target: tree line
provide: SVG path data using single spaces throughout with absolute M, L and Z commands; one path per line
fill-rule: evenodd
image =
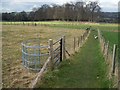
M 26 12 L 24 11 L 17 13 L 19 12 L 3 13 L 2 14 L 2 20 L 5 21 L 47 21 L 54 20 L 71 21 L 96 21 L 96 22 L 100 19 L 101 13 L 101 8 L 98 2 L 97 1 L 93 2 L 89 1 L 90 2 L 77 1 L 79 2 L 74 2 L 73 4 L 73 2 L 62 4 L 64 5 L 59 5 L 55 4 L 49 5 L 45 4 L 41 6 L 38 8 L 32 8 L 34 9 L 30 12 Z

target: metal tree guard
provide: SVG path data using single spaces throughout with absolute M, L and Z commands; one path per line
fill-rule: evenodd
M 41 67 L 42 67 L 42 63 L 44 60 L 44 58 L 41 58 L 45 56 L 46 57 L 50 54 L 48 53 L 47 49 L 48 51 L 48 46 L 46 46 L 40 45 L 40 40 L 39 39 L 35 39 L 33 40 L 29 40 L 22 43 L 22 63 L 24 66 L 25 67 L 28 69 L 36 71 L 40 71 Z M 46 48 L 47 54 L 45 51 Z

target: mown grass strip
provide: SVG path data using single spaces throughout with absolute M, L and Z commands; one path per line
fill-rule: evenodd
M 52 72 L 47 73 L 44 79 L 42 84 L 39 86 L 37 87 L 44 88 L 48 87 L 51 88 L 108 88 L 110 84 L 110 82 L 107 77 L 107 67 L 104 59 L 100 51 L 99 41 L 94 39 L 94 35 L 98 33 L 94 32 L 92 32 L 88 40 L 84 46 L 80 49 L 80 51 L 73 56 L 71 58 L 67 60 L 62 62 L 61 66 L 57 69 L 56 69 Z

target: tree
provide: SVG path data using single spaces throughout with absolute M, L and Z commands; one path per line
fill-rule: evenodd
M 28 16 L 26 12 L 24 11 L 23 10 L 20 14 L 21 17 L 21 21 L 27 21 L 28 20 Z
M 93 23 L 94 17 L 95 12 L 96 14 L 100 12 L 101 9 L 98 2 L 97 1 L 93 2 L 90 1 L 87 5 L 87 7 L 89 10 L 91 14 L 91 20 Z M 97 17 L 97 16 L 96 15 L 96 17 Z
M 47 20 L 48 18 L 48 17 L 47 13 L 48 15 L 47 11 L 50 6 L 46 4 L 42 5 L 41 8 L 42 12 L 41 10 L 42 18 L 42 19 Z
M 83 19 L 84 11 L 84 5 L 85 3 L 81 1 L 80 2 L 76 2 L 75 4 L 75 8 L 76 14 L 75 12 L 77 20 L 78 21 Z
M 73 14 L 74 11 L 74 5 L 71 3 L 66 3 L 64 6 L 64 16 L 65 20 L 70 21 L 74 19 L 72 19 L 73 17 L 74 12 Z
M 28 16 L 28 20 L 33 21 L 34 21 L 35 13 L 36 12 L 31 11 Z
M 56 4 L 54 4 L 52 5 L 53 15 L 53 19 L 56 20 L 64 20 L 64 7 Z
M 27 13 L 25 11 L 19 12 L 21 13 L 16 12 L 8 13 L 2 13 L 2 20 L 11 21 L 29 21 L 27 20 L 33 21 L 37 21 L 52 20 L 59 20 L 74 21 L 89 21 L 89 20 L 93 21 L 97 21 L 100 15 L 101 9 L 98 2 L 97 1 L 95 2 L 89 2 L 88 5 L 85 1 L 84 3 L 82 0 L 74 3 L 73 2 L 62 4 L 64 5 L 56 5 L 58 4 L 49 5 L 45 4 L 41 6 L 38 8 L 33 8 L 33 10 L 31 12 Z

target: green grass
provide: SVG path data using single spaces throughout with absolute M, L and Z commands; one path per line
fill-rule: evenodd
M 101 30 L 107 31 L 105 30 L 110 31 L 112 30 L 113 31 L 118 30 L 118 25 L 116 24 L 102 24 L 98 25 L 98 28 Z
M 114 32 L 104 31 L 102 32 L 104 37 L 106 41 L 109 41 L 111 47 L 112 46 L 115 44 L 118 44 L 118 32 Z
M 107 67 L 105 63 L 104 59 L 100 51 L 100 48 L 98 40 L 95 40 L 93 36 L 97 32 L 92 32 L 88 40 L 84 46 L 80 49 L 81 50 L 69 59 L 61 63 L 60 67 L 52 72 L 48 72 L 45 77 L 41 86 L 38 87 L 43 88 L 75 88 L 108 88 L 110 84 L 110 82 L 107 77 L 106 73 Z
M 63 28 L 76 29 L 85 29 L 90 26 L 92 26 L 92 28 L 97 28 L 95 29 L 99 28 L 101 30 L 107 31 L 106 30 L 110 31 L 113 30 L 111 31 L 118 30 L 118 25 L 116 24 L 98 24 L 90 23 L 86 24 L 82 23 L 77 23 L 73 25 L 74 24 L 70 24 L 64 23 L 66 24 L 57 24 L 53 26 L 51 24 L 50 26 L 59 28 Z
M 39 21 L 41 22 L 37 21 L 39 22 L 24 22 L 25 26 L 26 25 L 30 24 L 28 25 L 34 25 L 36 23 L 38 25 L 47 25 L 51 27 L 63 28 L 76 29 L 85 29 L 90 26 L 94 27 L 95 28 L 99 28 L 101 30 L 118 30 L 118 25 L 117 24 L 113 24 L 99 23 L 101 24 L 95 23 L 86 23 L 82 22 L 84 23 L 80 22 L 73 22 L 59 21 Z M 13 25 L 20 25 L 24 23 L 22 22 L 2 22 L 3 25 L 11 24 L 10 25 L 12 24 Z

